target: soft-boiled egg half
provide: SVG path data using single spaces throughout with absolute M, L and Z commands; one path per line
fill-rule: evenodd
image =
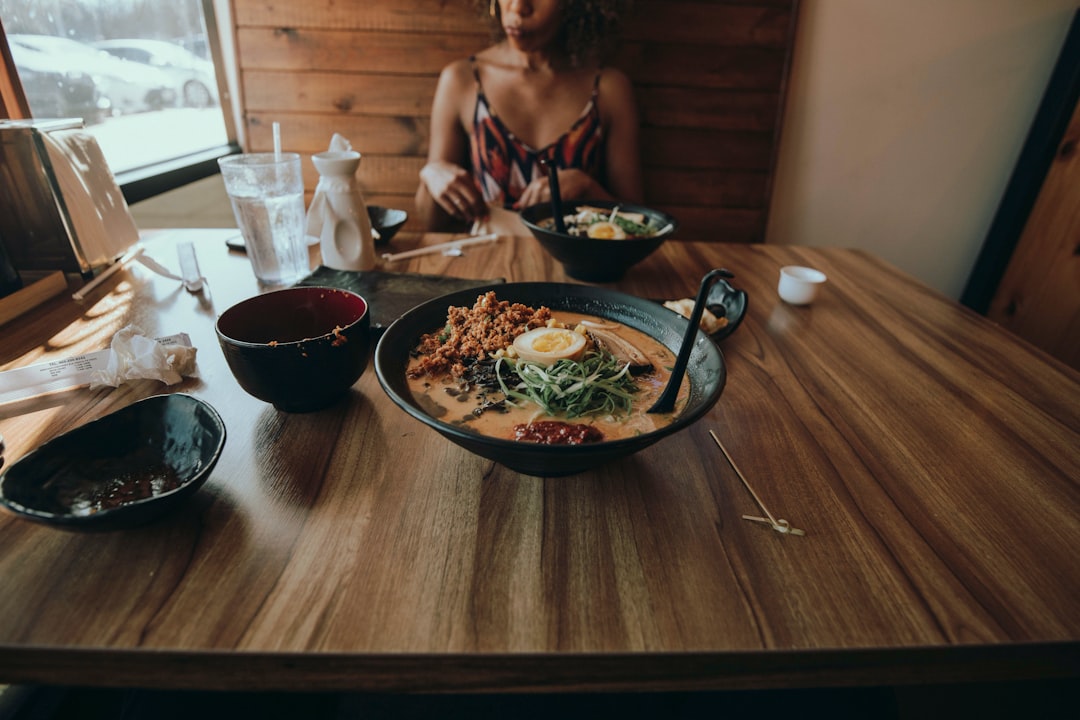
M 579 360 L 586 348 L 587 341 L 584 335 L 567 328 L 543 327 L 528 331 L 518 336 L 513 342 L 513 348 L 519 358 L 527 361 L 545 365 L 550 365 L 562 359 Z
M 626 234 L 622 227 L 612 222 L 606 221 L 599 221 L 588 226 L 587 233 L 590 238 L 601 239 L 626 239 Z

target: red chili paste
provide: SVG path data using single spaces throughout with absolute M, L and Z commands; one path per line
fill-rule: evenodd
M 541 421 L 528 424 L 519 424 L 514 426 L 514 439 L 518 441 L 532 442 L 551 445 L 577 445 L 592 442 L 598 442 L 604 439 L 603 433 L 593 426 L 582 424 L 573 424 L 560 421 Z

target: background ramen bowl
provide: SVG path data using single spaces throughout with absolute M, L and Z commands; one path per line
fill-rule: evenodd
M 552 217 L 550 202 L 531 206 L 521 211 L 522 222 L 550 255 L 561 263 L 567 275 L 576 279 L 591 282 L 613 282 L 621 278 L 629 268 L 646 258 L 676 232 L 678 224 L 674 218 L 662 212 L 639 206 L 609 201 L 582 201 L 564 202 L 564 214 L 571 214 L 575 207 L 584 205 L 611 210 L 617 205 L 623 211 L 644 214 L 657 229 L 669 228 L 661 234 L 648 238 L 609 240 L 573 236 L 541 227 L 541 222 Z
M 410 353 L 419 342 L 421 336 L 444 326 L 449 306 L 473 306 L 478 296 L 492 290 L 500 299 L 536 307 L 545 305 L 555 311 L 569 311 L 602 317 L 642 331 L 677 353 L 688 321 L 657 303 L 607 289 L 575 284 L 539 283 L 508 283 L 455 292 L 419 305 L 394 322 L 384 333 L 375 351 L 375 367 L 381 385 L 392 400 L 407 413 L 467 450 L 524 474 L 536 476 L 559 476 L 575 474 L 644 449 L 666 436 L 684 429 L 708 412 L 719 398 L 726 381 L 726 368 L 716 344 L 702 332 L 697 332 L 687 374 L 690 384 L 689 403 L 672 423 L 655 431 L 633 437 L 572 446 L 545 445 L 507 440 L 482 435 L 434 418 L 424 411 L 410 393 L 405 373 Z
M 389 242 L 393 237 L 404 225 L 409 217 L 405 210 L 388 208 L 368 204 L 367 209 L 372 228 L 378 231 L 380 237 L 375 244 L 384 244 Z
M 322 409 L 342 398 L 367 367 L 370 354 L 370 314 L 365 299 L 350 291 L 325 287 L 299 286 L 254 296 L 231 307 L 219 317 L 216 327 L 218 340 L 233 375 L 247 393 L 286 412 L 307 412 Z
M 172 510 L 201 487 L 213 469 L 225 444 L 226 432 L 222 419 L 212 406 L 192 396 L 181 393 L 149 397 L 52 439 L 9 466 L 0 478 L 0 502 L 11 511 L 30 520 L 71 530 L 112 530 L 145 524 Z

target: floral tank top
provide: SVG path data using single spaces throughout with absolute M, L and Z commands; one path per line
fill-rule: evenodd
M 510 207 L 520 196 L 528 184 L 534 179 L 547 176 L 541 160 L 561 169 L 576 168 L 603 182 L 603 133 L 597 101 L 600 73 L 596 75 L 590 100 L 571 128 L 549 145 L 539 149 L 534 149 L 518 139 L 503 123 L 489 104 L 480 82 L 479 72 L 473 57 L 473 72 L 477 85 L 477 98 L 470 141 L 472 171 L 488 203 Z

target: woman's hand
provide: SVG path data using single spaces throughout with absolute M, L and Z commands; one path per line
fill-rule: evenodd
M 420 173 L 420 177 L 434 201 L 448 214 L 455 219 L 471 222 L 487 216 L 488 212 L 487 206 L 480 191 L 468 170 L 454 163 L 443 161 L 433 161 L 424 166 Z
M 558 179 L 560 198 L 564 200 L 574 200 L 587 199 L 604 200 L 613 199 L 607 191 L 592 177 L 580 169 L 559 169 L 558 174 Z M 539 203 L 550 202 L 551 194 L 549 180 L 546 176 L 532 181 L 525 189 L 519 199 L 512 206 L 516 209 L 522 209 Z

